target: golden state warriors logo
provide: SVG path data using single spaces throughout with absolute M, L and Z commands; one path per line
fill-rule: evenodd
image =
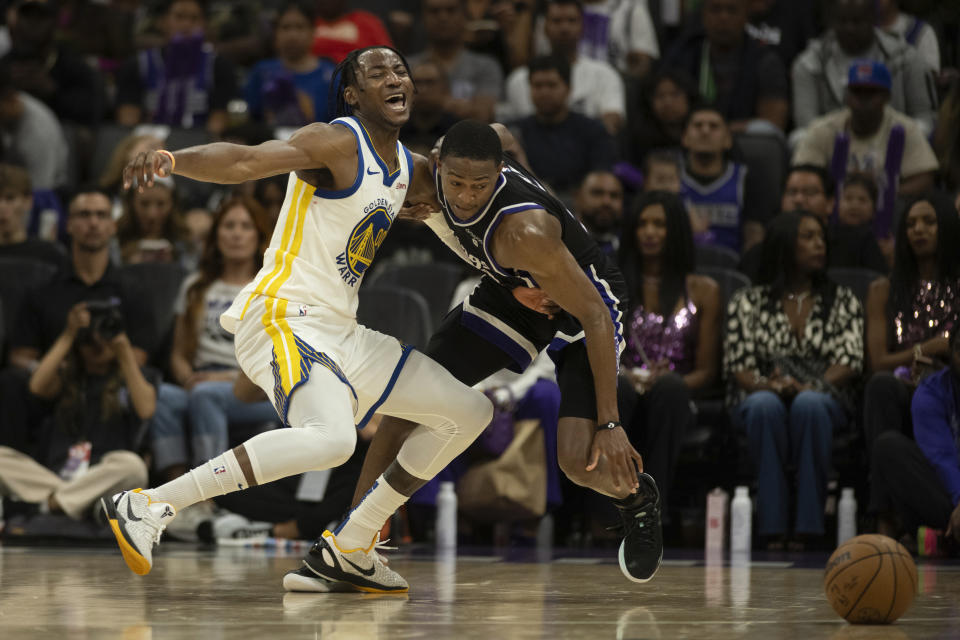
M 340 275 L 347 284 L 353 286 L 371 265 L 377 251 L 386 237 L 392 223 L 392 219 L 385 207 L 377 207 L 369 212 L 354 228 L 348 240 L 346 251 L 337 256 L 337 264 Z

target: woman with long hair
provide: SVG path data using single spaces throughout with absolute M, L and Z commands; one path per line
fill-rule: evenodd
M 824 223 L 811 213 L 799 211 L 780 214 L 770 223 L 762 248 L 761 284 L 738 291 L 729 302 L 723 366 L 729 378 L 728 401 L 736 421 L 747 433 L 750 453 L 757 471 L 759 532 L 769 548 L 782 548 L 789 532 L 789 482 L 785 471 L 788 465 L 796 469 L 797 498 L 794 527 L 797 548 L 824 535 L 823 513 L 828 473 L 831 467 L 832 434 L 851 420 L 855 405 L 852 386 L 863 365 L 863 314 L 861 304 L 850 289 L 832 283 L 826 276 L 827 254 Z
M 169 178 L 159 178 L 152 185 L 139 189 L 128 190 L 123 196 L 123 212 L 117 223 L 117 243 L 122 264 L 149 262 L 177 262 L 190 271 L 196 265 L 196 258 L 188 249 L 188 234 L 173 181 Z
M 240 372 L 234 349 L 234 337 L 220 326 L 219 317 L 262 266 L 264 248 L 268 239 L 268 230 L 264 224 L 265 214 L 257 202 L 246 196 L 236 196 L 226 200 L 218 209 L 198 270 L 186 279 L 175 307 L 176 319 L 170 365 L 173 382 L 161 384 L 156 415 L 153 424 L 155 465 L 165 478 L 173 479 L 185 472 L 188 464 L 196 464 L 224 452 L 229 447 L 229 425 L 238 423 L 259 424 L 277 420 L 276 413 L 269 402 L 243 403 L 233 394 L 233 385 Z M 191 444 L 192 456 L 188 454 L 187 442 Z
M 864 427 L 868 455 L 879 434 L 889 430 L 911 434 L 910 401 L 917 384 L 928 374 L 946 365 L 950 356 L 948 341 L 950 332 L 960 329 L 960 218 L 949 195 L 931 191 L 910 201 L 897 226 L 893 269 L 890 278 L 879 278 L 871 285 L 867 299 L 867 347 L 872 375 L 866 387 L 864 401 Z M 872 512 L 881 513 L 884 505 L 875 503 L 875 491 L 870 506 Z
M 719 364 L 719 331 L 720 297 L 718 284 L 710 278 L 693 273 L 695 254 L 689 218 L 679 197 L 673 193 L 653 191 L 641 195 L 626 223 L 620 253 L 620 266 L 630 292 L 631 307 L 627 320 L 627 344 L 622 357 L 623 369 L 637 395 L 620 393 L 625 405 L 634 405 L 627 431 L 644 454 L 644 469 L 658 481 L 664 506 L 675 470 L 684 433 L 693 420 L 690 404 L 690 392 L 707 387 L 715 379 Z

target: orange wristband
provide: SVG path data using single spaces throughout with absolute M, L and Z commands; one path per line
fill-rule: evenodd
M 173 153 L 167 150 L 163 149 L 159 149 L 156 153 L 162 154 L 169 158 L 171 162 L 171 168 L 170 173 L 172 174 L 174 171 L 176 162 Z

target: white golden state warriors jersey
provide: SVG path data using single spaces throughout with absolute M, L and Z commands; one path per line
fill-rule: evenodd
M 328 191 L 314 187 L 297 177 L 295 172 L 290 174 L 285 198 L 260 272 L 238 295 L 230 309 L 221 316 L 221 325 L 234 334 L 238 324 L 248 312 L 283 317 L 306 313 L 333 314 L 347 320 L 355 319 L 358 301 L 357 292 L 363 278 L 403 204 L 411 177 L 413 163 L 410 153 L 401 143 L 397 143 L 398 170 L 390 173 L 386 162 L 377 153 L 364 126 L 354 117 L 342 117 L 331 122 L 350 128 L 357 139 L 358 169 L 354 184 L 344 190 Z

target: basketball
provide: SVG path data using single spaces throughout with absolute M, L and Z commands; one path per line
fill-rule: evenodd
M 843 544 L 834 551 L 826 565 L 824 577 L 824 589 L 828 600 L 835 611 L 849 622 L 856 624 L 889 624 L 898 619 L 912 604 L 917 588 L 917 570 L 913 560 L 905 547 L 889 537 L 871 534 L 854 537 Z

